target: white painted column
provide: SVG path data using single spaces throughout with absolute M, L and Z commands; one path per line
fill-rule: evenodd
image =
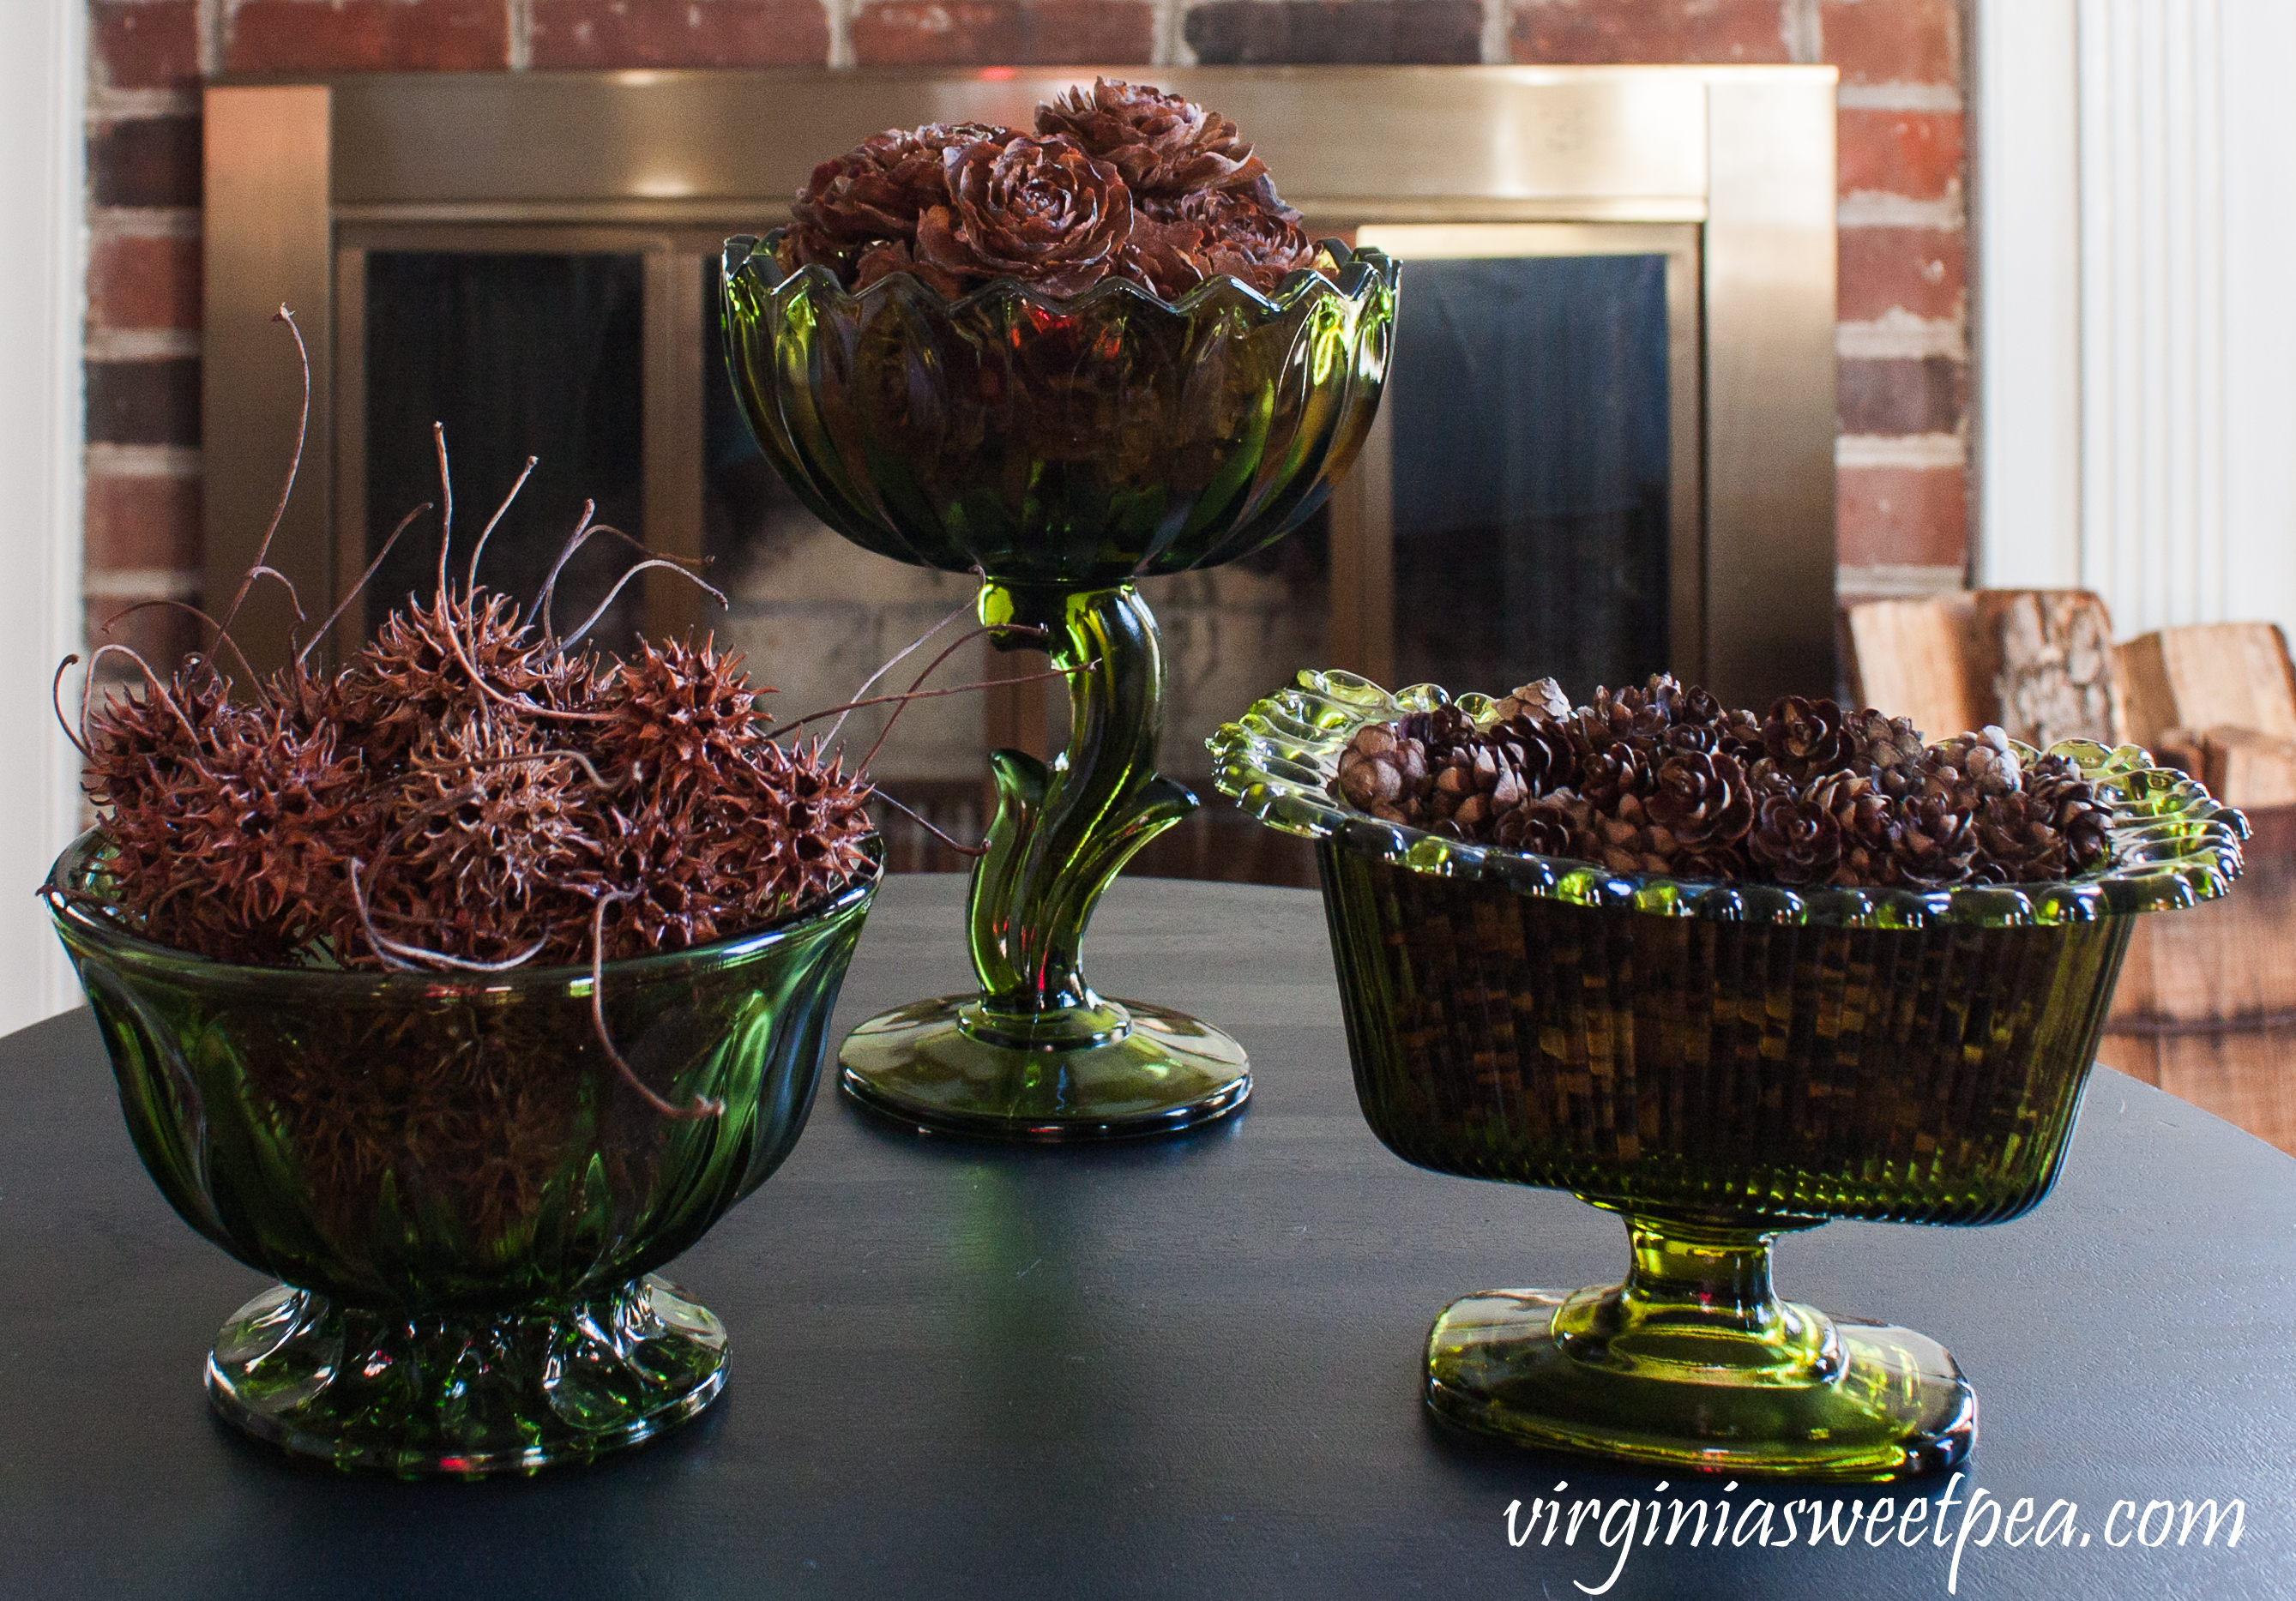
M 6 581 L 0 584 L 0 1031 L 12 1030 L 77 1003 L 78 992 L 45 913 L 31 893 L 76 827 L 78 762 L 49 711 L 50 678 L 62 654 L 81 649 L 81 458 L 83 427 L 81 342 L 84 294 L 85 5 L 82 0 L 9 0 L 0 7 L 0 215 L 9 218 L 10 246 L 0 257 L 0 482 L 9 486 Z
M 1980 583 L 1994 587 L 2078 585 L 2103 594 L 2123 636 L 2172 624 L 2263 618 L 2296 627 L 2296 300 L 2284 287 L 2296 224 L 2284 104 L 2296 65 L 2296 6 L 2286 0 L 1981 0 L 1977 19 L 1979 113 Z

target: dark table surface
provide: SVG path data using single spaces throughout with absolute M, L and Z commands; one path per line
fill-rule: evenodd
M 1620 1224 L 1569 1197 L 1415 1171 L 1378 1147 L 1356 1111 L 1319 903 L 1308 892 L 1127 879 L 1108 896 L 1090 946 L 1102 988 L 1182 1005 L 1231 1031 L 1252 1051 L 1257 1089 L 1243 1114 L 1191 1137 L 1096 1148 L 1014 1149 L 912 1136 L 872 1121 L 825 1087 L 795 1155 L 669 1272 L 722 1315 L 734 1341 L 728 1390 L 698 1423 L 634 1453 L 526 1480 L 406 1484 L 299 1467 L 210 1417 L 199 1374 L 217 1325 L 262 1283 L 181 1225 L 136 1165 L 90 1018 L 72 1014 L 0 1041 L 0 1597 L 998 1596 L 1578 1596 L 1601 1587 L 1619 1561 L 1589 1521 L 1575 1544 L 1509 1543 L 1509 1502 L 1650 1495 L 1655 1479 L 1451 1434 L 1421 1408 L 1416 1372 L 1428 1321 L 1447 1299 L 1480 1287 L 1614 1281 L 1625 1263 Z M 1957 1532 L 1970 1493 L 2076 1505 L 2074 1544 L 2009 1548 L 1978 1515 L 1956 1572 L 1954 1544 L 1808 1546 L 1806 1507 L 1792 1548 L 1635 1546 L 1609 1596 L 1920 1597 L 2284 1597 L 2296 1589 L 2296 1161 L 2177 1100 L 2100 1069 L 2058 1190 L 2026 1220 L 1980 1230 L 1835 1224 L 1781 1245 L 1781 1288 L 1798 1300 L 1915 1326 L 1947 1342 L 1980 1390 L 1982 1435 L 1946 1525 Z M 870 920 L 840 1007 L 840 1028 L 892 1003 L 965 986 L 955 878 L 891 879 Z M 2129 1540 L 2132 1505 L 2241 1500 L 2239 1544 Z M 1849 1490 L 1700 1483 L 1706 1499 L 1846 1502 L 1837 1519 L 1945 1484 Z

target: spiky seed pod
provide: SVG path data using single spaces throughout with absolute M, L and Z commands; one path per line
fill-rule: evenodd
M 636 655 L 621 662 L 611 698 L 611 716 L 594 733 L 594 752 L 607 764 L 666 797 L 717 787 L 763 742 L 755 692 L 742 668 L 739 652 L 719 656 L 707 639 L 700 648 L 673 640 L 660 648 L 642 641 Z
M 1778 883 L 1792 886 L 1821 885 L 1832 879 L 1842 855 L 1841 830 L 1832 813 L 1806 797 L 1779 794 L 1766 797 L 1758 806 L 1754 826 L 1744 839 L 1750 857 Z
M 709 942 L 746 924 L 720 919 L 728 910 L 729 878 L 721 861 L 731 843 L 724 828 L 697 827 L 693 806 L 666 808 L 649 796 L 627 809 L 608 805 L 595 833 L 599 847 L 594 869 L 569 876 L 568 889 L 588 903 L 614 896 L 604 913 L 604 958 L 611 961 Z M 587 920 L 580 935 L 581 957 L 587 957 Z
M 412 751 L 425 730 L 467 715 L 491 700 L 472 673 L 498 695 L 519 698 L 543 682 L 545 648 L 519 617 L 518 608 L 509 597 L 480 589 L 465 597 L 438 595 L 428 604 L 414 602 L 393 612 L 375 636 L 356 657 L 341 685 L 342 715 L 360 729 L 369 762 L 380 772 L 390 772 Z
M 481 710 L 424 733 L 390 791 L 386 817 L 391 845 L 377 862 L 376 916 L 395 921 L 406 902 L 406 942 L 472 960 L 504 960 L 554 933 L 554 886 L 597 846 L 578 819 L 580 771 L 572 759 L 554 750 L 551 728 Z
M 275 707 L 258 706 L 217 709 L 194 747 L 178 752 L 165 772 L 151 762 L 153 781 L 124 804 L 115 796 L 106 828 L 119 851 L 114 863 L 123 904 L 142 917 L 149 936 L 214 960 L 266 965 L 289 964 L 315 938 L 338 932 L 344 860 L 335 837 L 342 821 L 356 812 L 364 776 L 358 756 L 338 753 L 330 728 L 305 736 Z
M 800 904 L 823 894 L 860 870 L 866 861 L 862 844 L 870 829 L 865 807 L 872 789 L 865 780 L 842 773 L 840 758 L 815 750 L 773 747 L 758 767 L 767 774 L 767 796 L 787 796 L 784 842 L 765 864 L 780 866 L 780 882 L 759 875 L 768 892 L 786 897 L 785 904 Z M 755 817 L 759 808 L 751 805 L 747 814 Z

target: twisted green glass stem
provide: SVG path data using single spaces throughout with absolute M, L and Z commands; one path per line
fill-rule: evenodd
M 1074 1044 L 1121 1031 L 1122 1017 L 1105 1009 L 1082 973 L 1082 939 L 1099 897 L 1131 855 L 1198 805 L 1191 791 L 1154 773 L 1162 721 L 1165 668 L 1158 630 L 1147 603 L 1129 584 L 1104 589 L 989 582 L 980 591 L 979 613 L 984 625 L 1038 628 L 1054 667 L 1067 673 L 1071 719 L 1068 746 L 1049 764 L 1017 750 L 999 749 L 990 758 L 1000 802 L 986 853 L 973 870 L 968 911 L 969 947 L 982 997 L 974 1031 L 1010 1043 L 1039 1046 Z

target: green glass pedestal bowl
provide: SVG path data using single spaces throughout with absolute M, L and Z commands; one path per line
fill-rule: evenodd
M 283 1281 L 233 1314 L 208 1360 L 207 1387 L 220 1414 L 245 1431 L 308 1458 L 410 1476 L 528 1471 L 636 1443 L 701 1410 L 724 1385 L 727 1336 L 713 1314 L 655 1274 L 780 1165 L 804 1128 L 817 1081 L 833 1004 L 877 882 L 874 874 L 791 920 L 702 948 L 606 965 L 602 1009 L 611 1038 L 637 1079 L 671 1102 L 722 1101 L 720 1115 L 665 1118 L 625 1081 L 596 1038 L 586 968 L 474 975 L 239 967 L 204 960 L 138 938 L 106 912 L 101 842 L 90 833 L 57 862 L 46 897 L 111 1052 L 128 1131 L 151 1176 L 185 1222 L 240 1261 Z
M 2105 869 L 2075 882 L 1930 893 L 1692 883 L 1478 846 L 1357 814 L 1328 791 L 1340 752 L 1357 728 L 1441 703 L 1443 691 L 1423 685 L 1392 694 L 1345 673 L 1308 674 L 1214 737 L 1219 785 L 1269 825 L 1316 839 L 1359 1100 L 1376 1135 L 1405 1160 L 1447 1173 L 1566 1189 L 1625 1219 L 1633 1258 L 1623 1283 L 1587 1289 L 1496 1289 L 1456 1301 L 1436 1319 L 1425 1355 L 1425 1398 L 1436 1413 L 1466 1427 L 1538 1445 L 1669 1466 L 1817 1479 L 1884 1479 L 1933 1471 L 1961 1460 L 1976 1437 L 1976 1396 L 1943 1345 L 1920 1333 L 1828 1314 L 1778 1297 L 1770 1276 L 1773 1239 L 1833 1218 L 1974 1225 L 2013 1219 L 2040 1202 L 2058 1173 L 2128 935 L 2130 915 L 2220 895 L 2240 870 L 2243 820 L 2134 747 L 2059 745 L 2088 772 L 2112 815 L 2112 856 Z M 1456 703 L 1479 722 L 1494 715 L 1484 696 Z
M 1082 972 L 1082 940 L 1097 899 L 1130 855 L 1198 804 L 1186 788 L 1156 774 L 1166 669 L 1155 622 L 1134 580 L 1228 562 L 1283 536 L 1320 505 L 1367 435 L 1385 376 L 1397 264 L 1377 252 L 1328 245 L 1335 276 L 1296 271 L 1268 298 L 1230 278 L 1210 280 L 1172 305 L 1115 279 L 1063 300 L 1001 280 L 953 302 L 903 273 L 850 294 L 820 266 L 782 275 L 768 241 L 735 238 L 723 257 L 725 334 L 737 398 L 763 450 L 809 509 L 849 541 L 898 561 L 982 576 L 978 611 L 999 648 L 1042 648 L 1069 677 L 1072 731 L 1065 750 L 1050 762 L 1014 750 L 991 755 L 1000 806 L 972 881 L 966 933 L 979 993 L 921 1001 L 862 1025 L 841 1050 L 842 1086 L 859 1101 L 914 1126 L 993 1138 L 1050 1139 L 1160 1133 L 1221 1115 L 1242 1103 L 1250 1085 L 1244 1051 L 1218 1030 L 1162 1007 L 1101 998 Z

